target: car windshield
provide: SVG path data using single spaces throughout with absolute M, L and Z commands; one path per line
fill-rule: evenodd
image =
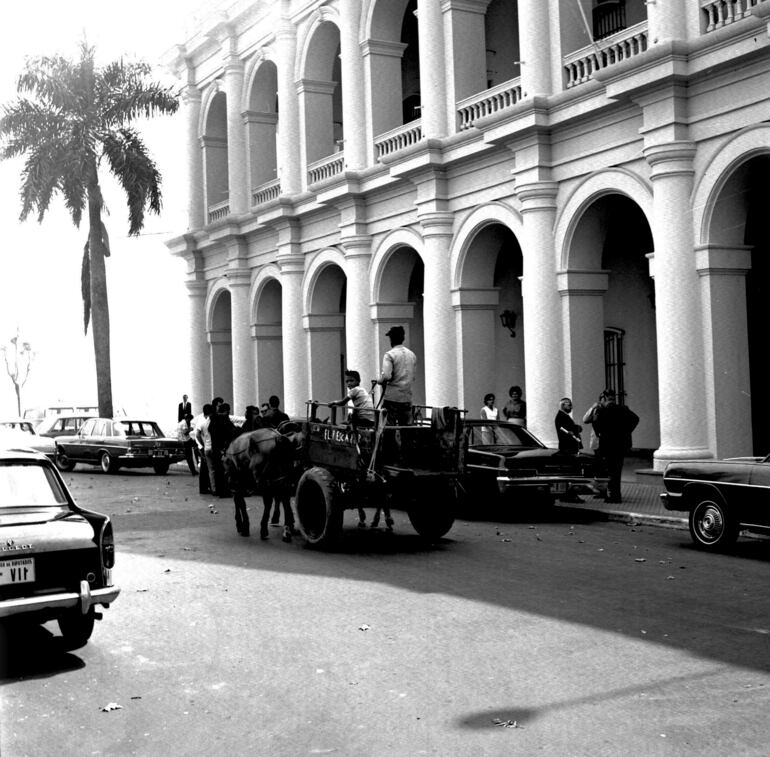
M 15 461 L 0 462 L 0 510 L 18 507 L 40 507 L 62 505 L 67 504 L 67 498 L 53 471 L 40 464 Z
M 499 445 L 525 447 L 541 446 L 523 427 L 512 424 L 485 424 L 483 425 L 473 425 L 469 427 L 469 445 L 473 447 Z
M 113 435 L 118 436 L 136 436 L 156 438 L 164 436 L 156 423 L 148 421 L 141 421 L 127 420 L 113 423 Z

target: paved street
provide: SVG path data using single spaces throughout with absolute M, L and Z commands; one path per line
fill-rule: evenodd
M 693 549 L 685 529 L 617 522 L 589 510 L 558 507 L 548 519 L 517 522 L 458 521 L 446 539 L 432 549 L 424 547 L 401 512 L 394 535 L 348 528 L 339 550 L 328 555 L 281 542 L 278 528 L 267 542 L 236 535 L 231 501 L 199 496 L 196 481 L 176 465 L 167 477 L 138 471 L 110 476 L 81 467 L 65 477 L 79 502 L 114 516 L 118 552 L 116 576 L 123 590 L 85 648 L 68 653 L 59 648 L 55 623 L 8 639 L 1 687 L 0 752 L 4 755 L 361 755 L 365 756 L 450 755 L 765 755 L 770 741 L 770 600 L 766 588 L 770 559 L 769 542 L 743 539 L 732 555 L 705 555 Z M 258 498 L 250 499 L 251 521 L 259 518 Z

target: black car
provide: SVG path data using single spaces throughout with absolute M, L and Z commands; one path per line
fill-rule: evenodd
M 687 512 L 691 539 L 700 548 L 715 551 L 725 549 L 734 544 L 741 530 L 770 533 L 770 509 L 766 505 L 770 488 L 770 456 L 733 458 L 718 460 L 697 460 L 669 463 L 664 471 L 663 482 L 666 491 L 660 495 L 666 510 Z
M 84 645 L 91 636 L 95 620 L 101 618 L 95 606 L 109 607 L 121 590 L 112 582 L 112 570 L 115 560 L 113 530 L 109 517 L 77 506 L 54 465 L 42 454 L 12 449 L 0 449 L 0 620 L 8 624 L 13 618 L 43 623 L 56 618 L 67 648 L 75 648 Z
M 530 503 L 551 504 L 557 499 L 574 500 L 581 494 L 605 494 L 608 480 L 603 463 L 592 454 L 587 453 L 569 454 L 547 447 L 523 426 L 503 421 L 464 420 L 467 448 L 462 486 L 468 499 L 474 502 L 503 502 L 519 505 Z

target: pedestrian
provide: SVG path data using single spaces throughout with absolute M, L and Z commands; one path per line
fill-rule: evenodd
M 244 414 L 245 419 L 240 429 L 240 433 L 247 433 L 264 427 L 264 424 L 260 415 L 259 408 L 253 405 L 247 405 Z
M 276 428 L 283 422 L 290 420 L 288 415 L 281 410 L 280 409 L 280 398 L 276 395 L 271 395 L 269 398 L 269 408 L 267 412 L 263 414 L 263 421 L 264 425 Z
M 192 407 L 187 394 L 182 394 L 182 401 L 178 405 L 178 423 L 182 421 L 187 415 L 192 415 Z
M 347 389 L 346 396 L 338 401 L 329 402 L 329 406 L 340 406 L 352 404 L 350 416 L 350 421 L 353 428 L 364 427 L 370 428 L 374 426 L 374 407 L 371 396 L 360 385 L 360 373 L 355 370 L 345 370 L 345 382 Z
M 609 478 L 606 502 L 611 503 L 621 503 L 621 478 L 624 458 L 632 445 L 632 433 L 639 422 L 639 417 L 626 406 L 617 404 L 615 390 L 605 388 L 593 425 L 599 440 L 598 454 L 605 461 Z
M 195 440 L 192 435 L 193 429 L 192 423 L 193 417 L 191 413 L 187 413 L 177 427 L 177 438 L 184 445 L 185 459 L 188 465 L 191 475 L 196 476 L 198 473 L 196 462 L 196 450 L 197 448 Z
M 502 412 L 504 419 L 520 426 L 526 427 L 526 403 L 522 398 L 523 393 L 520 386 L 516 385 L 510 387 L 509 392 L 509 399 L 503 407 Z
M 573 407 L 571 399 L 567 397 L 560 399 L 560 404 L 555 419 L 555 425 L 557 434 L 559 450 L 564 453 L 573 455 L 578 453 L 583 446 L 581 437 L 582 427 L 574 421 L 571 414 Z
M 593 403 L 584 415 L 583 418 L 583 423 L 592 425 L 589 440 L 589 448 L 595 452 L 598 449 L 599 443 L 598 437 L 595 431 L 593 424 L 600 408 L 603 395 L 603 391 L 599 396 L 597 402 Z
M 480 418 L 484 420 L 498 421 L 499 413 L 498 409 L 495 405 L 495 395 L 492 393 L 487 393 L 484 397 L 484 404 L 480 411 Z M 495 429 L 490 426 L 482 426 L 480 430 L 481 432 L 481 444 L 488 445 L 494 444 L 495 436 Z
M 229 496 L 228 488 L 225 482 L 223 456 L 230 443 L 238 434 L 237 430 L 230 418 L 230 406 L 226 401 L 218 405 L 217 412 L 210 417 L 208 431 L 210 438 L 211 449 L 209 461 L 210 475 L 213 493 L 220 497 L 225 497 Z
M 262 417 L 266 416 L 269 413 L 270 409 L 269 403 L 266 402 L 261 404 L 261 413 Z
M 214 493 L 213 484 L 209 473 L 210 469 L 207 454 L 210 450 L 211 442 L 208 430 L 211 415 L 213 411 L 212 403 L 207 403 L 203 405 L 201 414 L 194 419 L 193 425 L 194 429 L 192 435 L 198 447 L 200 460 L 199 479 L 199 494 L 205 494 Z
M 391 327 L 386 333 L 390 340 L 391 348 L 383 356 L 382 369 L 380 377 L 377 381 L 383 388 L 383 406 L 386 411 L 386 424 L 391 425 L 409 425 L 412 420 L 411 416 L 413 389 L 416 374 L 417 356 L 403 344 L 405 335 L 404 328 L 399 325 Z

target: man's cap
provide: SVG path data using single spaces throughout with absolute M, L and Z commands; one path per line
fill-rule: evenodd
M 392 327 L 386 332 L 386 336 L 399 336 L 403 337 L 405 333 L 403 326 L 397 325 Z

